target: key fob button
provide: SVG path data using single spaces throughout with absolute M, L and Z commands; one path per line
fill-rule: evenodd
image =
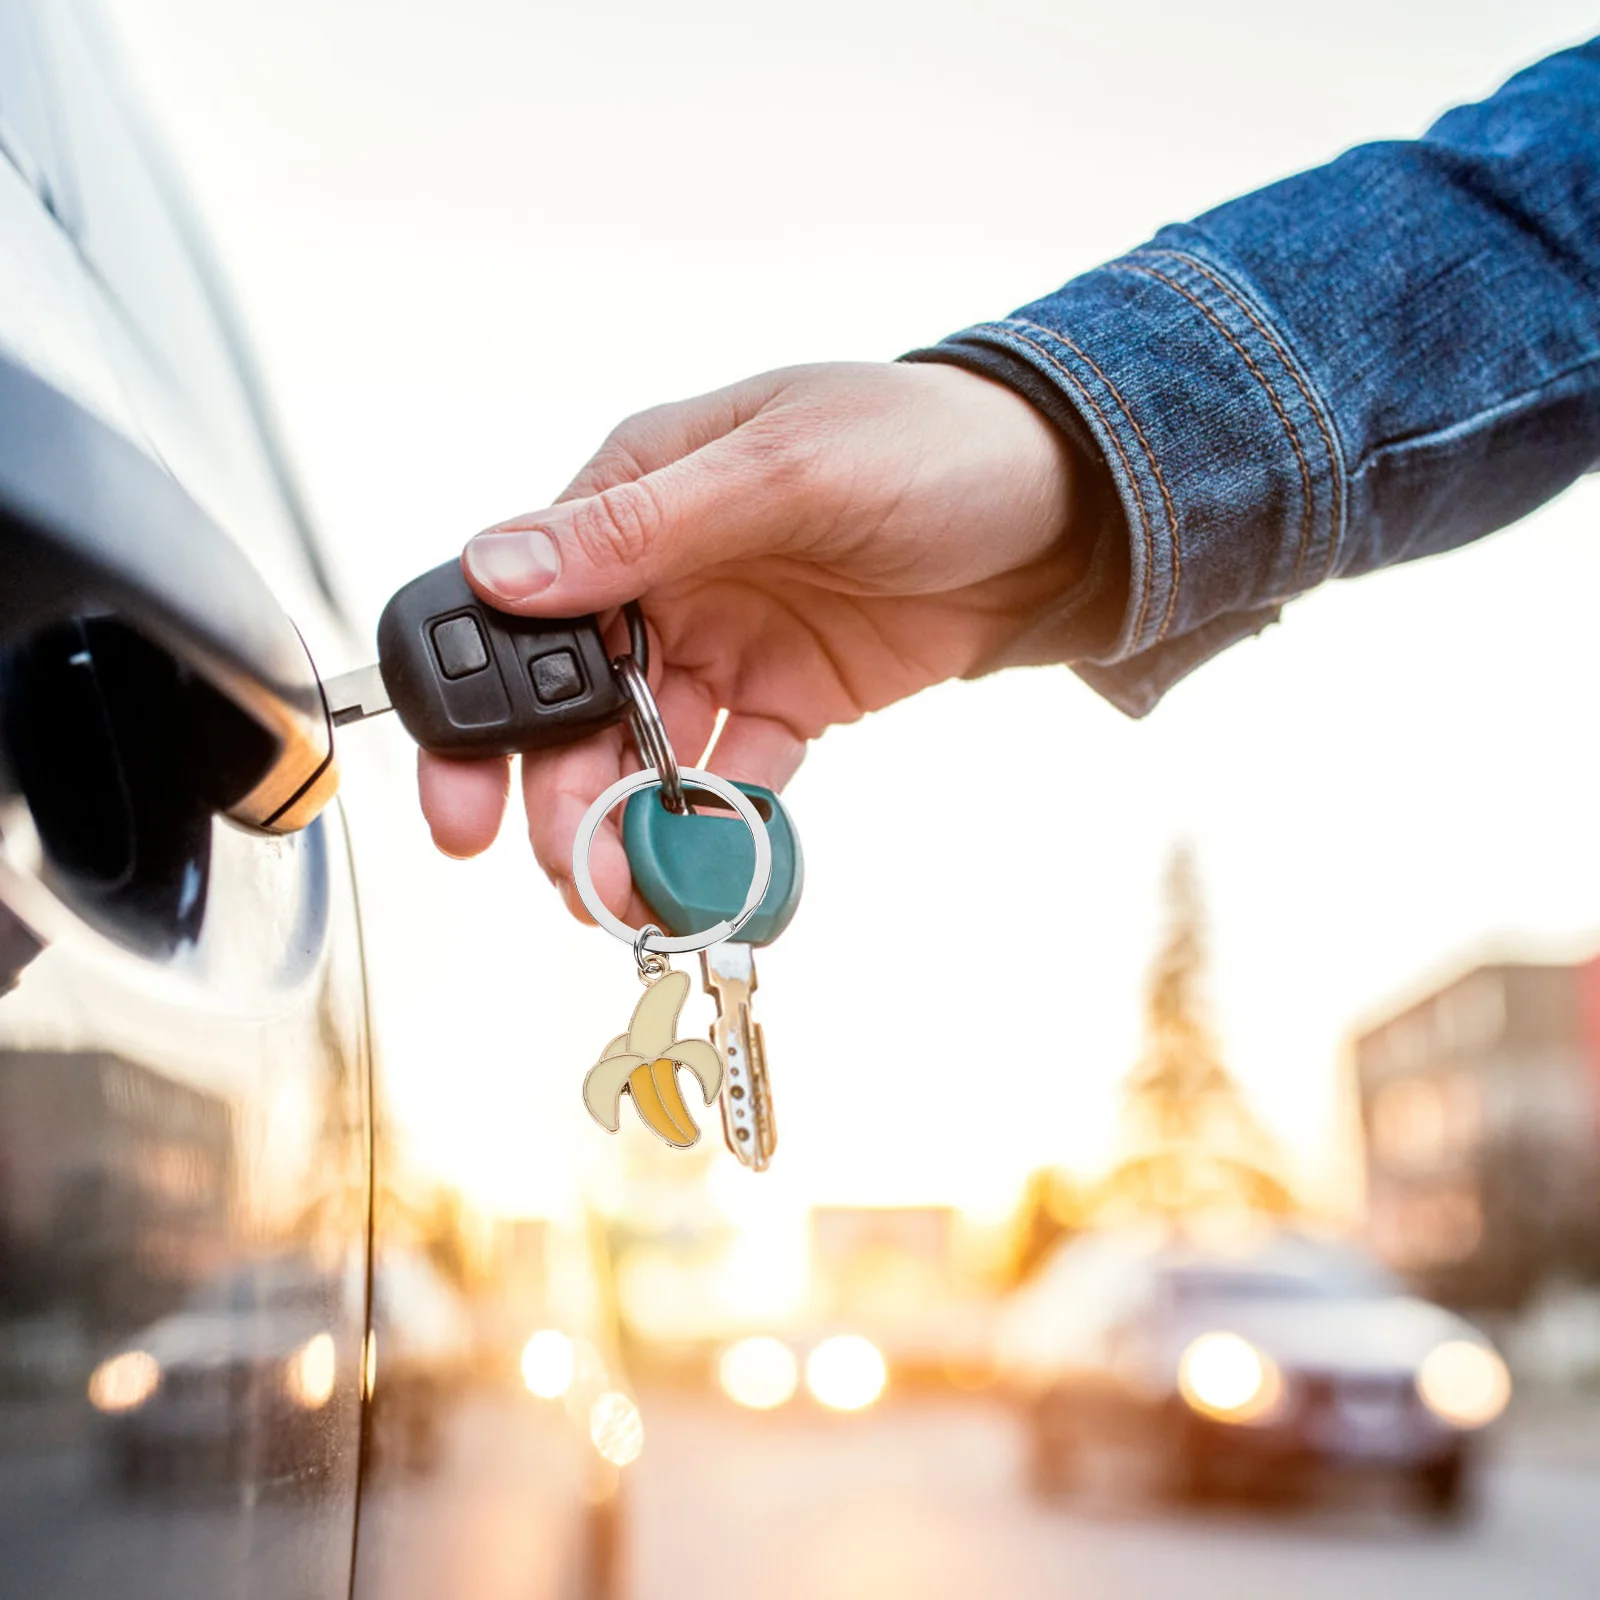
M 510 719 L 513 712 L 498 672 L 486 668 L 461 678 L 442 681 L 439 686 L 442 709 L 451 726 L 465 734 L 474 730 L 502 728 Z
M 489 663 L 488 650 L 476 617 L 467 613 L 435 623 L 431 631 L 435 655 L 444 678 L 454 680 L 482 671 Z
M 535 693 L 541 704 L 551 705 L 577 698 L 584 693 L 585 685 L 577 659 L 571 650 L 558 649 L 536 657 L 529 662 L 529 669 Z
M 399 719 L 420 746 L 438 755 L 471 758 L 523 752 L 565 744 L 619 721 L 627 711 L 626 695 L 612 673 L 606 645 L 595 617 L 533 618 L 500 613 L 483 604 L 468 586 L 459 563 L 452 560 L 418 577 L 391 596 L 378 625 L 379 668 L 386 692 Z

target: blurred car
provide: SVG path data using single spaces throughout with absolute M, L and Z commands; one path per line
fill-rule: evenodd
M 0 1549 L 0 1596 L 365 1596 L 457 1588 L 442 1537 L 418 1561 L 404 1486 L 374 1488 L 367 1447 L 374 1395 L 416 1396 L 438 1369 L 437 1295 L 369 1290 L 386 1223 L 374 1214 L 374 1118 L 387 1099 L 370 1032 L 352 844 L 387 832 L 384 814 L 336 804 L 333 737 L 317 671 L 362 659 L 203 236 L 122 85 L 105 32 L 87 0 L 0 0 Z M 540 1478 L 519 1502 L 520 1526 L 538 1528 L 525 1591 L 601 1597 L 616 1592 L 617 1458 L 601 1451 L 590 1419 L 555 1410 L 538 1421 Z M 107 1493 L 107 1459 L 125 1485 L 157 1473 L 227 1493 Z M 427 1441 L 443 1472 L 476 1467 L 473 1450 Z M 351 741 L 347 778 L 374 762 L 373 746 Z M 382 793 L 387 773 L 374 767 L 352 792 Z M 517 1440 L 535 1424 L 525 1410 L 504 1424 Z M 613 1364 L 606 1393 L 623 1396 L 626 1382 Z
M 105 1442 L 119 1481 L 130 1488 L 181 1472 L 232 1477 L 327 1469 L 336 1462 L 341 1423 L 333 1408 L 355 1398 L 335 1382 L 341 1366 L 353 1366 L 359 1352 L 338 1350 L 337 1331 L 360 1325 L 357 1283 L 345 1284 L 357 1307 L 353 1318 L 329 1294 L 329 1278 L 305 1260 L 291 1255 L 232 1266 L 191 1293 L 179 1308 L 156 1321 L 98 1364 L 88 1380 L 88 1399 L 103 1414 Z
M 1466 1509 L 1481 1436 L 1509 1401 L 1510 1382 L 1504 1363 L 1481 1332 L 1448 1311 L 1410 1296 L 1363 1252 L 1346 1242 L 1290 1230 L 1269 1230 L 1225 1249 L 1155 1231 L 1134 1230 L 1084 1235 L 1066 1244 L 1006 1308 L 1000 1338 L 1000 1364 L 1027 1417 L 1031 1484 L 1042 1494 L 1054 1494 L 1108 1462 L 1132 1463 L 1136 1478 L 1185 1499 L 1227 1488 L 1282 1491 L 1312 1488 L 1326 1469 L 1381 1473 L 1409 1484 L 1419 1508 L 1445 1518 Z

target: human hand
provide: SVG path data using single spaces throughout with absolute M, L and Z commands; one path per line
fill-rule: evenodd
M 622 602 L 639 598 L 652 631 L 651 682 L 680 762 L 695 763 L 722 707 L 729 711 L 713 761 L 718 775 L 780 789 L 800 764 L 808 739 L 933 684 L 977 669 L 1080 578 L 1085 561 L 1070 533 L 1071 456 L 1054 427 L 1009 388 L 952 366 L 939 364 L 826 364 L 775 371 L 695 399 L 647 410 L 619 426 L 553 507 L 511 518 L 471 539 L 462 557 L 469 583 L 490 606 L 539 617 L 599 613 L 612 624 Z M 620 725 L 578 744 L 522 757 L 523 798 L 535 855 L 576 915 L 587 920 L 571 882 L 570 851 L 583 811 L 604 788 L 639 764 Z M 420 754 L 420 801 L 438 847 L 456 857 L 481 852 L 498 833 L 509 785 L 508 760 L 451 761 Z M 590 866 L 601 898 L 629 921 L 642 922 L 613 816 L 595 840 Z

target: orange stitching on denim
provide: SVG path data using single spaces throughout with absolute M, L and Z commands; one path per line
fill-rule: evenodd
M 1332 501 L 1328 559 L 1323 573 L 1324 580 L 1330 577 L 1339 546 L 1343 508 L 1341 459 L 1323 413 L 1323 408 L 1315 398 L 1286 349 L 1269 326 L 1230 283 L 1197 258 L 1180 251 L 1151 249 L 1143 254 L 1164 256 L 1185 263 L 1206 278 L 1230 299 L 1249 320 L 1277 355 L 1301 394 L 1322 438 L 1329 459 Z
M 1298 583 L 1309 546 L 1312 517 L 1312 482 L 1308 462 L 1295 429 L 1272 385 L 1253 358 L 1240 341 L 1201 299 L 1170 276 L 1154 268 L 1133 262 L 1112 263 L 1113 269 L 1151 276 L 1189 300 L 1218 330 L 1235 350 L 1263 388 L 1283 427 L 1296 456 L 1302 481 L 1304 500 L 1299 544 L 1294 570 L 1294 579 Z
M 1075 343 L 1058 332 L 1021 318 L 1009 318 L 1006 326 L 1027 327 L 1059 342 L 1085 362 L 1110 392 L 1138 438 L 1153 472 L 1161 494 L 1169 525 L 1171 556 L 1171 587 L 1161 626 L 1153 643 L 1159 643 L 1165 636 L 1172 621 L 1181 584 L 1181 551 L 1175 507 L 1157 456 L 1144 432 L 1124 398 L 1102 369 Z
M 995 325 L 1005 333 L 1036 352 L 1069 382 L 1094 412 L 1117 450 L 1137 502 L 1143 531 L 1146 560 L 1146 578 L 1133 631 L 1135 646 L 1138 650 L 1146 618 L 1153 574 L 1153 539 L 1149 512 L 1130 460 L 1116 430 L 1111 425 L 1102 408 L 1079 378 L 1050 351 L 1009 324 L 1004 323 Z

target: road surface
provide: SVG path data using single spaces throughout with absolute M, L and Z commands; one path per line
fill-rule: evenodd
M 1592 1407 L 1514 1431 L 1486 1483 L 1482 1517 L 1462 1530 L 1432 1529 L 1360 1495 L 1320 1508 L 1263 1512 L 1234 1507 L 1178 1515 L 1107 1492 L 1057 1507 L 1036 1506 L 1023 1489 L 1019 1434 L 1004 1411 L 974 1400 L 905 1399 L 853 1418 L 794 1407 L 763 1417 L 678 1392 L 644 1392 L 645 1453 L 626 1475 L 631 1600 L 1317 1600 L 1593 1600 L 1600 1596 L 1600 1434 Z M 213 1600 L 220 1594 L 287 1600 L 338 1592 L 349 1527 L 313 1496 L 271 1495 L 246 1508 L 229 1488 L 123 1497 L 107 1492 L 93 1454 L 78 1446 L 0 1455 L 0 1600 L 93 1596 L 111 1600 Z M 379 1478 L 363 1512 L 361 1600 L 573 1600 L 574 1467 L 525 1395 L 475 1394 L 453 1411 L 436 1471 Z
M 1593 1600 L 1600 1595 L 1600 1463 L 1592 1450 L 1524 1445 L 1515 1438 L 1486 1481 L 1482 1516 L 1463 1530 L 1432 1529 L 1385 1508 L 1380 1497 L 1354 1493 L 1333 1506 L 1271 1513 L 1226 1508 L 1178 1515 L 1111 1496 L 1055 1508 L 1033 1505 L 1023 1489 L 1018 1433 L 1003 1412 L 970 1401 L 904 1402 L 861 1417 L 757 1416 L 670 1395 L 646 1396 L 646 1448 L 632 1482 L 634 1600 L 899 1600 L 1175 1600 Z

